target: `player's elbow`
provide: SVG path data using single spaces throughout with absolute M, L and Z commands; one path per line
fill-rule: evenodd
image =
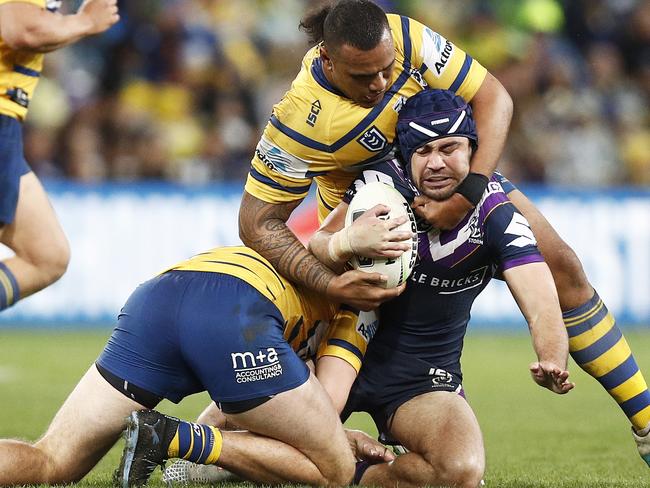
M 252 247 L 251 244 L 252 242 L 247 233 L 243 230 L 241 224 L 239 227 L 239 237 L 243 244 L 248 247 Z
M 34 23 L 15 23 L 3 22 L 0 28 L 2 33 L 2 38 L 5 43 L 10 49 L 20 51 L 37 51 L 42 48 L 41 35 L 41 29 L 39 25 Z
M 502 108 L 504 116 L 509 122 L 512 118 L 514 109 L 514 103 L 512 98 L 505 88 L 503 88 L 502 101 Z
M 512 118 L 514 109 L 514 103 L 512 98 L 506 88 L 494 77 L 493 90 L 494 92 L 492 97 L 498 105 L 498 110 L 500 117 L 500 119 L 509 124 Z

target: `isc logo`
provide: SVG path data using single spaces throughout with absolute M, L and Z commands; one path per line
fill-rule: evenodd
M 309 113 L 305 122 L 309 125 L 309 126 L 314 127 L 317 120 L 317 118 L 321 110 L 321 104 L 319 100 L 315 100 L 311 105 L 310 113 Z
M 275 348 L 266 348 L 266 351 L 260 350 L 255 355 L 251 352 L 243 352 L 231 353 L 232 364 L 234 370 L 254 368 L 260 365 L 267 365 L 278 362 L 278 355 Z

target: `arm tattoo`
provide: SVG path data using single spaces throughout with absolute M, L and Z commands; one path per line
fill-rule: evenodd
M 302 244 L 291 230 L 287 227 L 286 222 L 290 215 L 300 202 L 292 202 L 281 204 L 271 204 L 258 199 L 244 191 L 239 216 L 239 234 L 243 243 L 259 253 L 269 261 L 279 273 L 295 283 L 303 285 L 313 290 L 324 293 L 333 275 L 332 271 L 315 258 Z

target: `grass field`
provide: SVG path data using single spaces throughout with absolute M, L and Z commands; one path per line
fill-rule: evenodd
M 595 382 L 571 364 L 572 378 L 577 384 L 576 390 L 565 396 L 556 396 L 535 386 L 528 376 L 527 365 L 533 358 L 528 336 L 522 335 L 494 335 L 474 334 L 467 338 L 464 356 L 465 390 L 481 424 L 485 439 L 488 466 L 485 478 L 488 487 L 631 487 L 650 487 L 650 471 L 638 456 L 626 420 L 615 404 Z M 108 329 L 90 332 L 68 331 L 47 332 L 39 331 L 24 332 L 0 330 L 0 436 L 34 440 L 43 432 L 58 407 L 81 375 L 101 350 L 109 333 Z M 119 461 L 120 444 L 81 482 L 81 486 L 110 486 L 110 474 Z M 626 335 L 646 376 L 650 377 L 650 331 L 626 331 Z M 159 407 L 162 411 L 190 419 L 194 418 L 208 401 L 206 395 L 196 395 L 177 405 L 166 402 Z M 359 415 L 350 420 L 349 425 L 373 432 L 368 417 Z M 162 486 L 155 478 L 151 485 Z

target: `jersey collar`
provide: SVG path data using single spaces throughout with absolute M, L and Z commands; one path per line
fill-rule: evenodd
M 339 90 L 332 85 L 327 79 L 323 71 L 322 59 L 318 57 L 313 60 L 311 68 L 311 72 L 314 78 L 319 85 L 330 92 L 340 97 L 349 98 Z

